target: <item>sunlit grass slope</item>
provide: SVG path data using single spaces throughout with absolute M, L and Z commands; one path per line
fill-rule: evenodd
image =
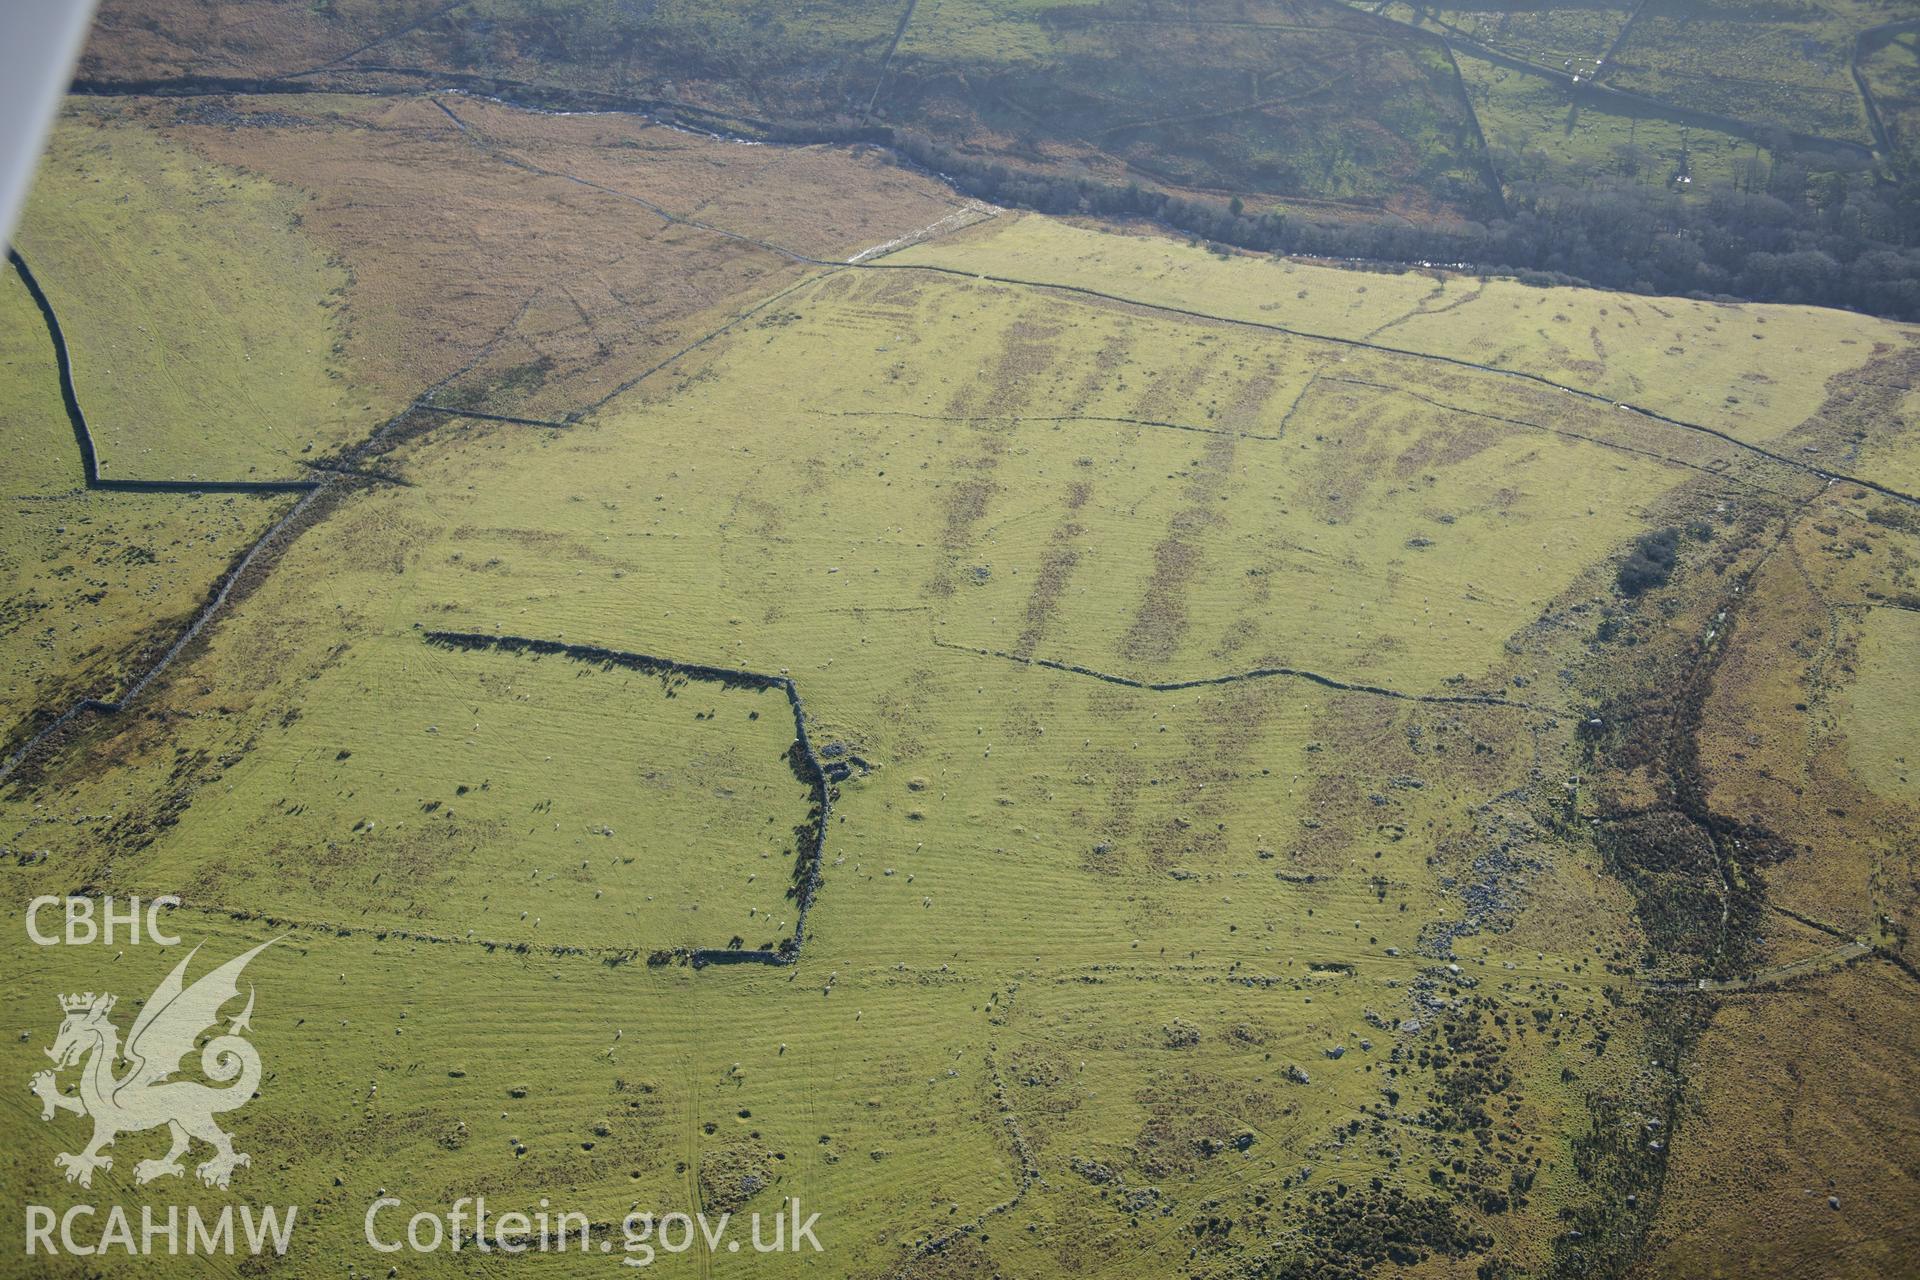
M 795 732 L 785 695 L 601 667 L 567 658 L 451 650 L 403 633 L 346 650 L 306 691 L 306 711 L 257 739 L 224 788 L 196 803 L 191 818 L 123 869 L 155 894 L 170 885 L 196 898 L 291 919 L 333 922 L 359 929 L 399 928 L 466 938 L 542 941 L 612 951 L 775 943 L 792 931 L 792 911 L 785 899 L 796 857 L 793 830 L 807 815 L 808 796 L 784 758 Z M 694 799 L 681 819 L 661 825 L 661 815 Z
M 279 979 L 305 1022 L 284 1036 L 327 1070 L 285 1064 L 270 1116 L 311 1157 L 258 1183 L 332 1204 L 322 1239 L 350 1243 L 368 1183 L 419 1201 L 482 1188 L 503 1201 L 563 1193 L 597 1209 L 721 1202 L 729 1167 L 775 1171 L 750 1208 L 794 1191 L 828 1209 L 832 1271 L 886 1272 L 926 1240 L 979 1220 L 966 1245 L 1018 1273 L 1123 1272 L 1113 1239 L 1177 1267 L 1209 1205 L 1293 1225 L 1312 1190 L 1381 1181 L 1419 1197 L 1507 1181 L 1509 1169 L 1454 1158 L 1446 1132 L 1404 1123 L 1452 1086 L 1428 1056 L 1444 1009 L 1480 986 L 1526 1017 L 1483 1026 L 1515 1081 L 1494 1123 L 1523 1153 L 1533 1206 L 1496 1223 L 1512 1256 L 1542 1259 L 1556 1231 L 1545 1211 L 1579 1193 L 1568 1137 L 1599 1082 L 1638 1089 L 1619 1048 L 1633 1037 L 1597 966 L 1633 945 L 1619 897 L 1522 796 L 1539 751 L 1564 750 L 1575 722 L 1540 614 L 1605 592 L 1609 557 L 1691 486 L 1739 501 L 1767 472 L 1702 476 L 1700 446 L 1621 414 L 1432 362 L 927 272 L 841 271 L 793 292 L 572 430 L 444 421 L 380 460 L 408 484 L 364 488 L 303 537 L 154 696 L 167 715 L 103 727 L 33 799 L 8 799 L 3 838 L 46 848 L 46 861 L 8 869 L 18 896 L 72 879 L 183 896 L 182 922 L 212 931 L 233 912 L 270 918 L 313 956 Z M 687 941 L 716 946 L 786 908 L 780 841 L 799 818 L 778 698 L 658 684 L 565 661 L 432 649 L 416 627 L 522 634 L 793 676 L 818 746 L 840 744 L 875 767 L 839 787 L 804 958 L 794 969 L 649 967 L 606 950 Z M 1150 683 L 1282 665 L 1370 688 L 1346 692 L 1294 673 L 1163 692 L 1021 661 L 1030 657 Z M 1329 272 L 1341 305 L 1398 281 Z M 980 1216 L 1016 1193 L 1028 1158 L 1041 1176 L 1007 1215 Z M 1594 501 L 1548 503 L 1572 482 Z
M 1090 235 L 1049 219 L 1023 218 L 955 239 L 908 250 L 896 260 L 1089 287 L 1143 302 L 1193 307 L 1214 314 L 1428 353 L 1540 376 L 1728 432 L 1750 442 L 1769 442 L 1802 425 L 1824 401 L 1828 379 L 1864 367 L 1887 347 L 1908 347 L 1907 331 L 1889 322 L 1824 309 L 1632 297 L 1596 290 L 1546 289 L 1452 275 L 1356 273 L 1331 265 L 1219 255 L 1159 238 Z
M 171 638 L 233 556 L 292 500 L 284 496 L 99 493 L 84 489 L 79 453 L 62 405 L 53 348 L 39 313 L 11 265 L 0 271 L 0 427 L 11 447 L 0 483 L 0 744 L 9 752 L 36 719 L 56 714 L 78 696 L 113 697 Z
M 72 350 L 76 385 L 95 438 L 103 474 L 115 479 L 300 479 L 300 461 L 364 436 L 383 415 L 342 369 L 335 345 L 344 336 L 341 295 L 349 275 L 299 228 L 307 198 L 297 190 L 205 160 L 131 125 L 83 109 L 62 119 L 24 215 L 17 241 L 55 307 Z

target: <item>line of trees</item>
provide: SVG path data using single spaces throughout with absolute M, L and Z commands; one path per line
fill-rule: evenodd
M 1587 284 L 1642 293 L 1824 305 L 1920 321 L 1920 181 L 1886 182 L 1863 170 L 1833 171 L 1829 157 L 1783 157 L 1763 190 L 1722 187 L 1688 195 L 1634 183 L 1579 185 L 1542 177 L 1514 185 L 1505 218 L 1413 225 L 1376 220 L 1335 221 L 1249 210 L 1240 199 L 1225 202 L 982 161 L 938 142 L 900 132 L 892 141 L 901 152 L 981 198 L 1049 213 L 1146 217 L 1203 239 L 1255 250 L 1382 262 L 1447 264 L 1510 275 L 1539 284 Z

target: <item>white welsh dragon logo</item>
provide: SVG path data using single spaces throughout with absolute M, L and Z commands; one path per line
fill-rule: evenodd
M 51 1120 L 61 1109 L 90 1117 L 95 1125 L 91 1141 L 82 1152 L 54 1157 L 67 1179 L 89 1188 L 94 1170 L 112 1168 L 112 1158 L 102 1153 L 119 1134 L 168 1126 L 172 1146 L 164 1158 L 139 1160 L 134 1173 L 139 1184 L 184 1173 L 180 1160 L 195 1138 L 213 1147 L 213 1155 L 195 1168 L 203 1184 L 227 1188 L 234 1168 L 251 1163 L 248 1155 L 234 1151 L 231 1137 L 215 1124 L 214 1116 L 241 1107 L 251 1099 L 263 1073 L 259 1053 L 241 1034 L 250 1029 L 254 993 L 249 985 L 246 1007 L 230 1021 L 226 1033 L 211 1037 L 200 1053 L 201 1070 L 214 1082 L 234 1082 L 218 1088 L 192 1080 L 170 1080 L 203 1031 L 219 1022 L 221 1008 L 239 995 L 238 980 L 243 968 L 272 941 L 246 952 L 186 987 L 183 976 L 197 948 L 177 965 L 139 1011 L 122 1051 L 117 1027 L 107 1018 L 117 997 L 90 993 L 59 998 L 65 1016 L 49 1054 L 56 1067 L 34 1074 L 29 1085 L 42 1102 L 42 1120 Z M 55 1074 L 84 1060 L 76 1098 L 61 1093 Z M 117 1077 L 113 1066 L 123 1057 L 131 1066 Z

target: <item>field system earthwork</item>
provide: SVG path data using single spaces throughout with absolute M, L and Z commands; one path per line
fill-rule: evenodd
M 875 145 L 750 142 L 632 110 L 564 114 L 440 86 L 361 92 L 90 92 L 68 100 L 0 285 L 0 415 L 12 445 L 0 513 L 0 815 L 12 1080 L 41 1068 L 55 990 L 153 991 L 171 956 L 26 945 L 18 917 L 35 894 L 178 895 L 170 927 L 222 958 L 280 937 L 248 970 L 266 1076 L 242 1120 L 247 1197 L 302 1205 L 301 1248 L 276 1274 L 385 1274 L 359 1234 L 370 1201 L 566 1203 L 608 1229 L 633 1207 L 746 1212 L 795 1196 L 820 1213 L 821 1256 L 662 1256 L 666 1274 L 1165 1276 L 1899 1274 L 1916 1242 L 1916 721 L 1920 719 L 1920 331 L 1852 313 L 1548 288 L 1432 270 L 1391 273 L 1213 249 L 1143 229 L 996 208 Z M 61 1196 L 60 1133 L 12 1088 L 4 1179 L 26 1199 Z M 401 1275 L 609 1275 L 610 1259 L 405 1257 Z M 1620 89 L 1718 83 L 1686 67 L 1635 61 L 1625 32 Z M 95 1178 L 95 1195 L 137 1198 L 131 1152 Z M 1834 106 L 1828 131 L 1874 146 L 1865 123 Z

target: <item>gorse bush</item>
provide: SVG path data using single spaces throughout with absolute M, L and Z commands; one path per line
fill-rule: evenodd
M 1643 535 L 1636 540 L 1632 550 L 1617 570 L 1617 585 L 1625 595 L 1636 596 L 1668 582 L 1676 563 L 1680 529 L 1671 527 Z

